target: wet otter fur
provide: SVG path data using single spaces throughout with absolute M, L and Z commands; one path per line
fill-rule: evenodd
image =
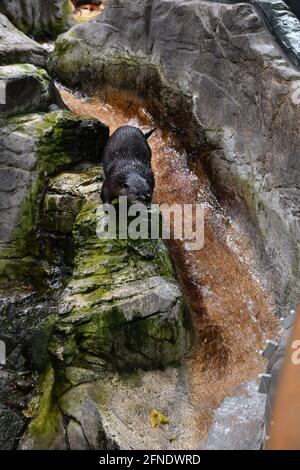
M 151 202 L 154 188 L 154 177 L 151 166 L 151 158 L 152 152 L 147 140 L 151 136 L 155 129 L 145 134 L 138 128 L 131 126 L 122 126 L 113 133 L 105 147 L 103 157 L 103 166 L 105 177 L 102 189 L 101 196 L 103 203 L 110 203 L 120 196 L 127 196 L 129 204 L 140 202 L 147 204 Z

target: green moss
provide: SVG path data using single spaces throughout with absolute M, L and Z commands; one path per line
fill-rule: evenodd
M 62 7 L 61 13 L 62 13 L 60 18 L 59 18 L 51 24 L 52 33 L 52 37 L 56 37 L 60 34 L 67 30 L 74 22 L 71 5 L 70 4 L 69 0 L 65 0 Z
M 99 239 L 96 232 L 98 222 L 97 217 L 103 217 L 97 213 L 98 202 L 86 202 L 77 216 L 73 233 L 75 255 L 73 276 L 69 284 L 70 300 L 72 307 L 55 327 L 55 331 L 51 343 L 51 352 L 59 370 L 64 364 L 86 368 L 98 366 L 113 369 L 130 369 L 134 363 L 137 367 L 154 368 L 178 361 L 189 345 L 189 325 L 185 332 L 183 307 L 178 298 L 178 318 L 168 320 L 164 313 L 159 313 L 144 319 L 142 314 L 143 306 L 139 304 L 140 293 L 134 289 L 132 294 L 126 292 L 126 286 L 137 281 L 145 282 L 145 289 L 148 293 L 147 279 L 159 276 L 163 279 L 172 279 L 174 275 L 169 255 L 165 246 L 161 240 Z M 124 297 L 126 303 L 130 302 L 130 295 L 134 301 L 132 311 L 125 313 L 122 305 Z
M 26 437 L 28 441 L 34 443 L 34 450 L 39 450 L 50 449 L 54 443 L 62 428 L 62 417 L 53 394 L 54 378 L 54 371 L 50 366 L 41 377 L 38 392 L 39 398 L 39 402 L 38 406 L 35 404 L 34 408 L 37 408 L 36 414 L 30 423 L 26 432 Z
M 98 121 L 94 119 L 88 119 L 90 126 L 82 126 L 83 130 L 79 127 L 85 122 L 85 118 L 79 118 L 66 111 L 58 111 L 41 116 L 37 114 L 26 116 L 15 117 L 8 120 L 8 125 L 11 129 L 12 134 L 16 132 L 32 139 L 36 154 L 37 164 L 35 178 L 20 209 L 20 217 L 11 238 L 12 242 L 1 249 L 0 258 L 0 277 L 8 276 L 18 279 L 28 272 L 27 267 L 21 265 L 23 258 L 35 258 L 39 252 L 39 242 L 36 235 L 40 220 L 41 204 L 43 199 L 48 178 L 52 175 L 85 157 L 88 152 L 96 154 L 100 150 L 99 142 L 104 145 L 106 129 L 102 136 Z M 64 221 L 63 216 L 61 222 L 57 228 L 66 231 L 70 221 Z M 19 260 L 20 267 L 11 259 Z

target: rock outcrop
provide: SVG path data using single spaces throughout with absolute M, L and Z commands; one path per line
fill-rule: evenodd
M 59 93 L 56 89 L 53 82 L 45 70 L 30 64 L 18 64 L 14 65 L 0 66 L 0 86 L 3 91 L 3 96 L 5 103 L 0 103 L 0 118 L 4 118 L 33 112 L 37 110 L 42 111 L 48 111 L 51 104 L 56 104 L 59 100 Z
M 0 205 L 1 209 L 0 250 L 0 280 L 20 279 L 31 271 L 34 262 L 34 257 L 38 255 L 39 248 L 35 242 L 35 234 L 39 225 L 39 209 L 48 177 L 52 174 L 85 158 L 96 160 L 100 159 L 102 149 L 109 134 L 104 126 L 104 134 L 101 125 L 97 120 L 79 119 L 66 111 L 57 111 L 53 113 L 25 115 L 8 119 L 5 126 L 0 129 L 1 167 L 0 177 L 1 181 Z
M 63 287 L 61 283 L 72 260 L 72 251 L 62 239 L 51 245 L 51 253 L 45 253 L 49 246 L 41 233 L 41 210 L 49 177 L 63 169 L 85 160 L 100 160 L 102 150 L 108 138 L 109 129 L 95 119 L 78 118 L 65 109 L 58 109 L 63 104 L 52 80 L 45 69 L 48 64 L 48 52 L 13 26 L 6 17 L 0 15 L 0 191 L 0 341 L 6 344 L 6 370 L 0 369 L 0 449 L 11 449 L 15 447 L 18 439 L 26 427 L 28 419 L 25 409 L 32 396 L 37 371 L 42 372 L 49 364 L 48 344 L 57 311 L 55 307 Z
M 91 448 L 100 449 L 112 447 L 128 448 L 128 442 L 116 428 L 115 404 L 108 405 L 116 383 L 123 380 L 115 373 L 120 370 L 124 381 L 127 373 L 129 382 L 132 376 L 129 372 L 138 369 L 149 370 L 178 365 L 192 342 L 192 329 L 173 271 L 167 250 L 162 241 L 107 239 L 100 236 L 96 226 L 102 227 L 105 214 L 99 210 L 99 197 L 102 181 L 102 171 L 98 166 L 85 171 L 64 173 L 51 180 L 45 202 L 42 225 L 44 232 L 64 237 L 71 233 L 74 250 L 73 273 L 59 302 L 49 344 L 49 348 L 52 366 L 41 381 L 38 404 L 34 416 L 22 441 L 21 448 L 26 449 L 72 448 L 77 449 Z M 128 393 L 130 388 L 124 384 L 124 393 Z
M 0 5 L 0 12 L 8 17 L 17 28 L 27 34 L 36 38 L 54 38 L 69 28 L 74 23 L 72 15 L 72 10 L 70 0 L 45 0 L 41 1 L 31 0 L 1 0 Z
M 127 447 L 129 443 L 121 436 L 115 437 L 115 404 L 108 409 L 104 391 L 113 385 L 119 372 L 125 375 L 134 369 L 158 369 L 177 365 L 192 343 L 192 330 L 166 247 L 161 241 L 100 240 L 97 235 L 98 211 L 103 173 L 98 165 L 110 130 L 98 120 L 87 117 L 79 118 L 65 109 L 58 109 L 63 104 L 53 82 L 44 68 L 47 58 L 45 50 L 16 30 L 4 17 L 1 24 L 12 33 L 0 41 L 3 57 L 0 73 L 1 100 L 0 115 L 0 339 L 6 345 L 6 369 L 0 369 L 0 449 L 14 449 L 29 425 L 20 447 L 42 449 Z M 91 397 L 86 403 L 86 385 L 90 386 Z M 19 38 L 19 44 L 13 44 L 13 37 Z M 130 393 L 130 388 L 124 386 L 124 394 Z M 143 427 L 145 436 L 148 432 L 148 424 Z M 38 60 L 36 51 L 43 51 Z M 13 53 L 7 58 L 9 47 Z
M 0 14 L 0 65 L 27 63 L 32 64 L 36 66 L 45 68 L 47 65 L 48 54 L 47 50 L 17 29 L 10 22 L 4 15 Z
M 181 130 L 185 138 L 195 150 L 208 149 L 208 161 L 213 180 L 220 194 L 246 205 L 253 227 L 253 236 L 266 262 L 266 277 L 282 311 L 286 312 L 293 308 L 300 293 L 299 278 L 300 267 L 299 248 L 299 183 L 300 171 L 298 154 L 300 150 L 298 123 L 300 117 L 299 96 L 300 73 L 286 59 L 280 46 L 275 41 L 259 11 L 254 6 L 244 3 L 231 4 L 207 1 L 192 2 L 184 1 L 136 1 L 125 6 L 118 0 L 110 1 L 102 16 L 88 24 L 75 26 L 58 40 L 55 51 L 56 70 L 61 79 L 73 86 L 96 88 L 108 93 L 113 83 L 114 88 L 137 94 L 149 104 L 149 108 L 158 119 L 167 120 L 170 126 Z M 234 212 L 237 202 L 232 202 Z

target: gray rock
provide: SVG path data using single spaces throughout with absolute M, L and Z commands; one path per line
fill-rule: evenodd
M 199 448 L 200 444 L 198 414 L 203 412 L 201 400 L 197 407 L 192 397 L 193 391 L 188 374 L 184 365 L 179 368 L 169 368 L 162 371 L 144 371 L 138 370 L 130 373 L 112 374 L 105 372 L 99 374 L 93 382 L 88 384 L 84 376 L 78 384 L 70 388 L 56 399 L 63 415 L 71 424 L 71 435 L 70 448 L 75 449 L 85 449 L 87 446 L 92 449 L 120 450 L 177 450 L 181 449 L 192 450 Z M 60 422 L 60 416 L 47 427 L 39 418 L 39 413 L 30 424 L 21 442 L 21 448 L 28 448 L 28 443 L 35 449 L 49 441 L 49 436 L 59 442 L 63 436 L 63 431 L 55 424 Z M 150 426 L 150 413 L 154 408 L 169 418 L 169 423 L 155 428 Z M 70 375 L 67 368 L 66 373 Z
M 206 442 L 202 448 L 206 450 L 258 450 L 261 448 L 263 437 L 265 400 L 265 396 L 258 393 L 258 386 L 256 382 L 249 382 L 240 385 L 236 391 L 231 396 L 226 398 L 220 406 L 214 411 L 214 420 Z
M 300 24 L 299 19 L 295 17 L 293 13 L 287 8 L 286 3 L 280 0 L 253 0 L 253 4 L 261 11 L 271 30 L 275 35 L 279 43 L 282 45 L 290 59 L 296 66 L 300 67 L 300 47 L 299 43 L 300 39 Z M 298 6 L 298 8 L 298 14 L 300 11 Z
M 74 270 L 57 306 L 57 314 L 54 320 L 49 346 L 52 369 L 44 375 L 41 390 L 38 394 L 39 404 L 20 445 L 21 449 L 47 449 L 63 443 L 66 435 L 67 448 L 76 449 L 109 449 L 154 446 L 153 442 L 168 446 L 177 429 L 176 420 L 162 443 L 163 431 L 156 433 L 159 439 L 154 439 L 154 432 L 149 436 L 150 399 L 162 409 L 163 405 L 175 415 L 179 407 L 174 402 L 178 392 L 176 369 L 168 372 L 139 373 L 145 378 L 144 388 L 139 388 L 135 375 L 139 372 L 125 373 L 134 369 L 158 369 L 179 363 L 192 342 L 192 330 L 174 274 L 166 247 L 158 240 L 110 240 L 98 238 L 96 228 L 100 217 L 97 212 L 103 175 L 101 167 L 92 167 L 86 171 L 61 173 L 50 181 L 45 202 L 43 226 L 54 233 L 66 235 L 66 224 L 71 234 L 74 247 Z M 180 396 L 184 395 L 183 411 L 190 416 L 192 407 L 187 401 L 187 393 L 182 392 Z M 186 444 L 192 427 L 187 425 L 188 433 L 183 433 L 182 439 Z M 124 376 L 113 375 L 115 370 L 121 370 Z M 139 422 L 142 408 L 144 421 Z M 136 404 L 130 416 L 130 409 L 136 400 Z M 129 438 L 124 436 L 129 425 Z M 162 386 L 160 401 L 156 399 Z M 137 421 L 133 430 L 131 420 Z M 152 380 L 156 383 L 151 389 L 150 385 Z M 164 404 L 168 397 L 171 404 Z
M 191 147 L 210 149 L 208 161 L 215 186 L 220 195 L 230 195 L 234 213 L 245 205 L 252 225 L 252 234 L 265 265 L 265 277 L 282 311 L 286 314 L 296 302 L 300 292 L 299 232 L 300 228 L 299 205 L 300 197 L 299 188 L 300 168 L 299 163 L 300 139 L 298 129 L 300 114 L 299 100 L 300 74 L 287 60 L 281 47 L 275 43 L 273 35 L 267 30 L 265 21 L 254 6 L 244 3 L 200 2 L 155 0 L 146 3 L 142 0 L 131 3 L 124 9 L 121 0 L 112 0 L 106 7 L 102 16 L 88 23 L 75 26 L 58 40 L 54 56 L 57 72 L 62 80 L 74 86 L 82 85 L 86 90 L 95 88 L 105 90 L 106 85 L 139 93 L 157 119 L 168 123 L 173 128 L 179 128 Z
M 35 233 L 38 227 L 40 218 L 40 205 L 48 176 L 61 169 L 84 160 L 99 160 L 104 146 L 108 137 L 108 129 L 96 120 L 85 118 L 77 118 L 65 110 L 52 113 L 27 115 L 8 119 L 5 126 L 0 129 L 0 211 L 2 223 L 0 229 L 0 279 L 19 279 L 31 272 L 34 257 L 38 255 L 39 246 Z
M 75 421 L 74 420 L 70 420 L 70 421 L 67 428 L 67 437 L 69 445 L 71 450 L 89 450 L 90 448 L 89 444 L 85 438 L 83 433 L 82 426 Z
M 50 183 L 51 196 L 46 197 L 45 223 L 49 230 L 53 229 L 63 234 L 73 231 L 74 254 L 74 272 L 65 290 L 60 307 L 61 319 L 56 322 L 49 347 L 56 367 L 61 369 L 68 365 L 93 369 L 131 370 L 136 368 L 155 369 L 178 363 L 191 344 L 192 336 L 181 293 L 173 277 L 173 271 L 167 250 L 162 241 L 156 240 L 131 240 L 109 239 L 98 237 L 97 229 L 106 215 L 100 213 L 99 198 L 102 177 L 97 179 L 96 172 L 102 176 L 101 168 L 78 174 L 61 174 Z M 53 193 L 55 188 L 58 194 Z
M 70 27 L 73 22 L 71 6 L 69 0 L 45 0 L 41 1 L 31 0 L 1 0 L 0 7 L 0 12 L 8 17 L 16 27 L 25 33 L 40 38 L 53 38 L 65 31 Z
M 53 82 L 45 70 L 41 69 L 29 64 L 20 64 L 14 65 L 0 66 L 0 87 L 4 88 L 5 98 L 5 104 L 0 104 L 0 116 L 3 117 L 40 111 L 47 111 L 49 106 L 57 100 L 58 93 Z
M 0 446 L 1 450 L 12 450 L 16 444 L 16 440 L 22 433 L 26 425 L 26 420 L 19 414 L 9 408 L 4 406 L 0 402 L 0 421 L 1 425 L 0 438 Z
M 0 369 L 0 450 L 10 450 L 14 448 L 18 445 L 18 439 L 20 438 L 26 427 L 27 422 L 26 418 L 22 412 L 26 407 L 32 396 L 33 385 L 35 381 L 31 376 L 28 376 L 23 379 L 14 372 L 9 372 L 1 368 Z
M 48 53 L 45 48 L 44 48 L 17 29 L 16 29 L 4 15 L 0 14 L 0 65 L 27 63 L 35 65 L 38 67 L 46 67 L 48 60 Z

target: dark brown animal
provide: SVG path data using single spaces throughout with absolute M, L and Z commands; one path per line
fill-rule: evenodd
M 147 140 L 151 136 L 155 129 L 145 134 L 138 128 L 131 126 L 124 126 L 119 128 L 113 133 L 105 147 L 103 157 L 103 166 L 105 177 L 102 189 L 101 198 L 104 203 L 109 203 L 120 196 L 127 196 L 129 203 L 141 202 L 146 204 L 151 202 L 154 188 L 154 177 L 151 166 L 151 158 L 152 152 Z

